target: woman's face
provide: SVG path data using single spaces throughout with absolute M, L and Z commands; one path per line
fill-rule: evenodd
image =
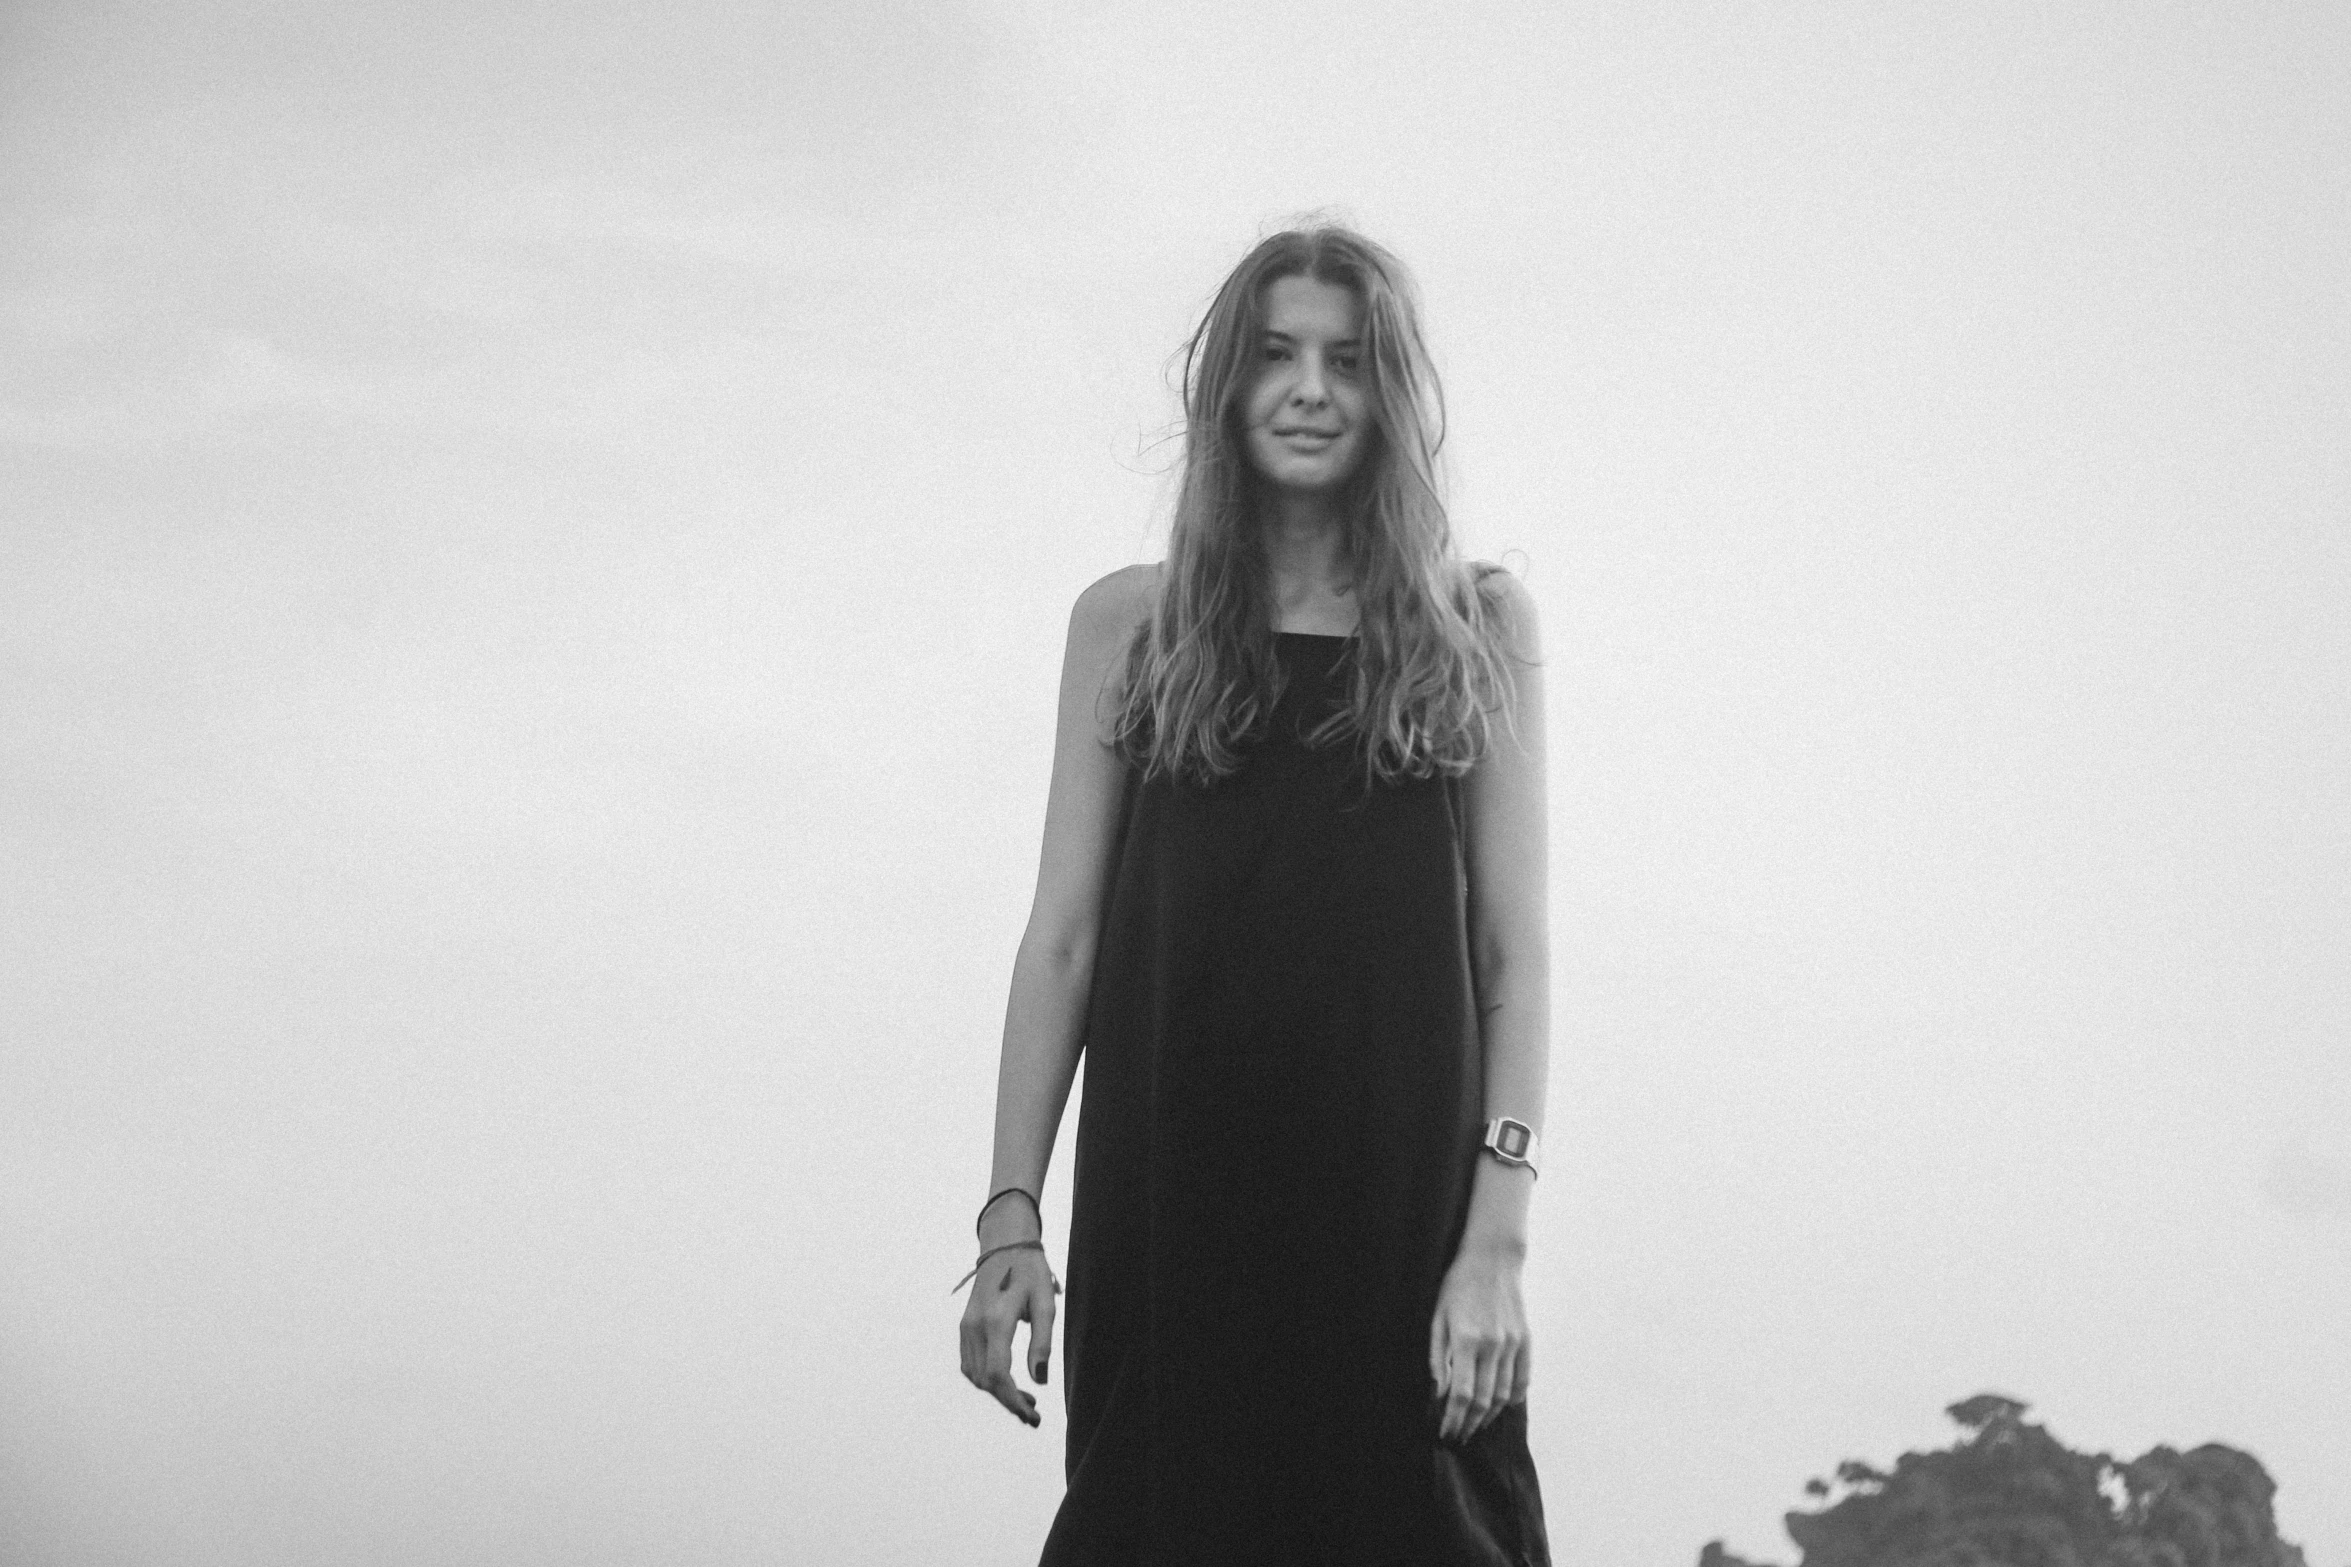
M 1265 326 L 1256 372 L 1243 401 L 1245 447 L 1253 468 L 1272 485 L 1298 494 L 1326 493 L 1346 481 L 1362 459 L 1370 439 L 1369 402 L 1361 340 L 1363 306 L 1353 290 L 1302 276 L 1289 276 L 1266 285 L 1263 299 Z

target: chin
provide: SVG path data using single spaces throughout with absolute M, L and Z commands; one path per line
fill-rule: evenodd
M 1355 470 L 1352 464 L 1282 462 L 1278 461 L 1259 465 L 1259 471 L 1264 478 L 1277 487 L 1301 492 L 1324 493 L 1335 490 L 1344 484 Z
M 1267 476 L 1274 487 L 1297 494 L 1328 495 L 1336 492 L 1343 482 L 1342 478 L 1326 472 L 1301 473 L 1277 471 Z

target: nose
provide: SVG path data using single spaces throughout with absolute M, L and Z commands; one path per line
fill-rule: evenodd
M 1290 400 L 1307 407 L 1319 407 L 1328 402 L 1328 392 L 1321 354 L 1309 352 L 1300 356 L 1297 380 L 1292 386 Z

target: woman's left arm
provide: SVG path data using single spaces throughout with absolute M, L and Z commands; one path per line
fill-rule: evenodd
M 1513 677 L 1507 721 L 1496 723 L 1488 753 L 1466 777 L 1468 935 L 1483 1048 L 1486 1119 L 1508 1115 L 1541 1132 L 1547 1074 L 1549 1018 L 1543 684 L 1538 623 L 1532 597 L 1514 576 L 1498 572 L 1490 577 Z M 1451 1441 L 1472 1436 L 1505 1407 L 1524 1399 L 1531 1377 L 1531 1351 L 1520 1285 L 1534 1172 L 1481 1155 L 1476 1162 L 1468 1222 L 1441 1290 L 1431 1334 L 1431 1370 L 1442 1405 L 1439 1435 Z

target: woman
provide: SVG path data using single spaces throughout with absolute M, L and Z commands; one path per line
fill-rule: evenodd
M 1328 225 L 1268 238 L 1227 279 L 1186 352 L 1187 448 L 1168 561 L 1116 572 L 1081 593 L 1070 621 L 1038 891 L 1014 968 L 1000 1070 L 993 1170 L 961 1340 L 963 1373 L 1033 1427 L 1037 1405 L 1010 1374 L 1015 1324 L 1027 1321 L 1030 1377 L 1046 1382 L 1058 1286 L 1043 1251 L 1037 1198 L 1078 1057 L 1086 1054 L 1067 1292 L 1068 1490 L 1044 1550 L 1045 1564 L 1548 1563 L 1523 1405 L 1532 1366 L 1520 1286 L 1548 1049 L 1542 700 L 1534 611 L 1513 577 L 1455 559 L 1434 473 L 1442 410 L 1404 271 L 1384 249 Z

